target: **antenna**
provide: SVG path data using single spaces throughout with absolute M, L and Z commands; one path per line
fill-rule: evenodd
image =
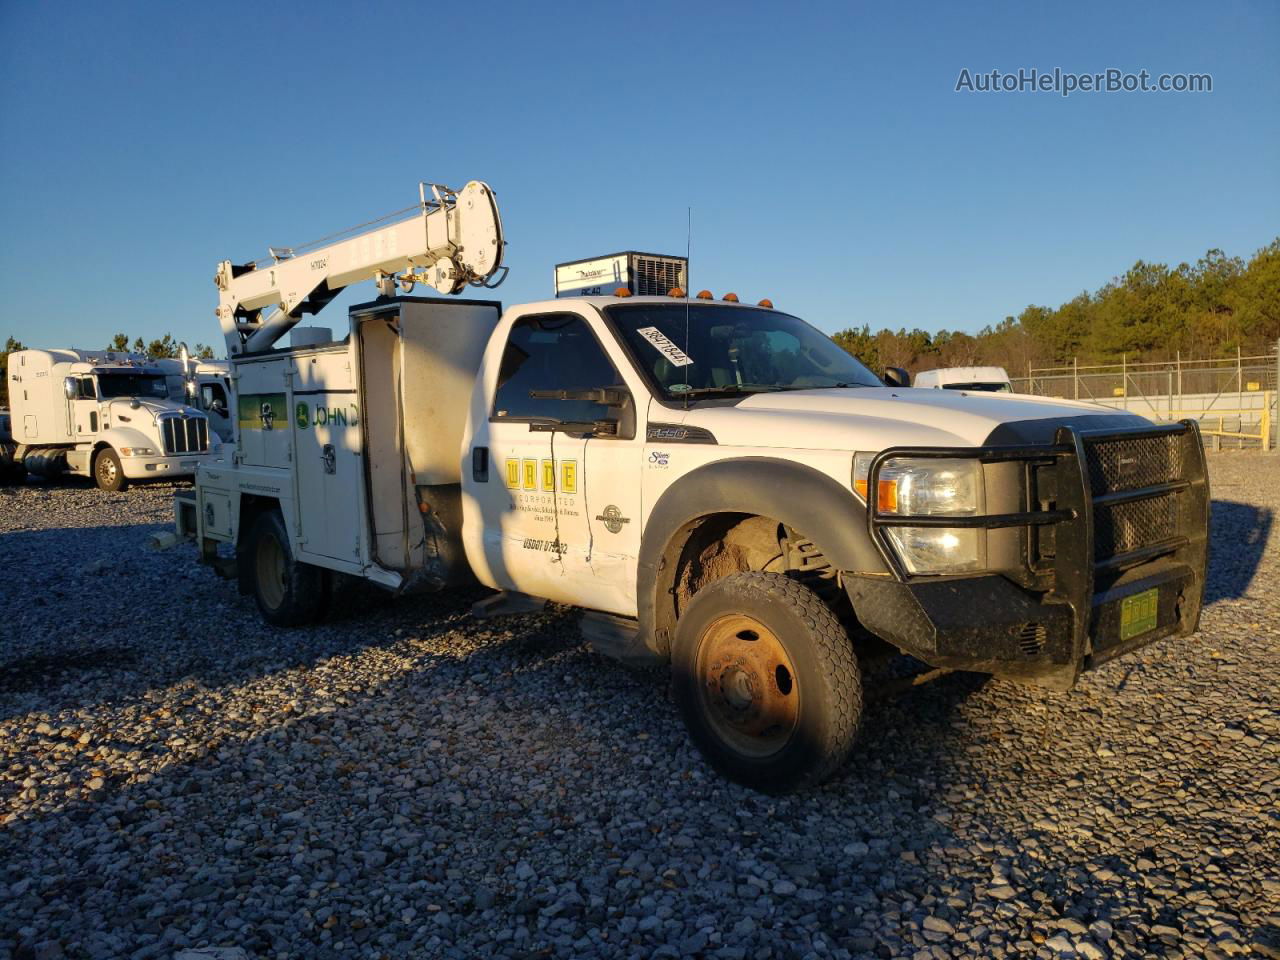
M 686 317 L 684 350 L 686 355 L 690 355 L 690 299 L 691 243 L 692 229 L 691 206 L 687 206 L 687 213 L 686 271 L 685 294 Z M 688 394 L 686 390 L 685 399 L 685 409 L 689 409 L 689 399 Z

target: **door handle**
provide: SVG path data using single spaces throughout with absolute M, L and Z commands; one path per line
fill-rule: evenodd
M 321 456 L 325 474 L 336 474 L 336 451 L 333 444 L 324 444 Z

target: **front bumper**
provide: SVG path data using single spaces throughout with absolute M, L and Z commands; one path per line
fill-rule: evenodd
M 205 453 L 165 457 L 150 456 L 120 457 L 122 471 L 127 479 L 139 480 L 194 476 L 196 466 L 208 457 Z
M 1024 511 L 973 518 L 889 517 L 867 509 L 872 538 L 885 556 L 891 576 L 845 575 L 845 585 L 861 623 L 870 631 L 935 667 L 986 672 L 1063 688 L 1071 686 L 1082 671 L 1170 635 L 1186 636 L 1197 630 L 1206 575 L 1209 495 L 1203 448 L 1194 421 L 1169 426 L 1092 432 L 1063 427 L 1052 446 L 888 450 L 878 456 L 871 469 L 870 488 L 875 490 L 880 464 L 894 456 L 976 458 L 988 463 L 1017 463 L 1024 469 Z M 883 532 L 891 525 L 969 526 L 1020 529 L 1024 567 L 1017 581 L 1006 574 L 956 578 L 911 577 L 899 565 Z M 1129 612 L 1140 606 L 1143 612 L 1137 620 Z

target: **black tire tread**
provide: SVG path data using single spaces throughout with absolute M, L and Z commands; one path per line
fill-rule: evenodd
M 91 464 L 94 483 L 101 490 L 108 492 L 121 492 L 128 488 L 129 483 L 123 472 L 123 465 L 119 454 L 109 446 L 103 446 L 93 457 Z M 103 486 L 98 473 L 98 465 L 102 458 L 110 456 L 114 460 L 117 468 L 115 485 Z
M 828 778 L 845 763 L 856 741 L 863 707 L 863 694 L 861 672 L 853 644 L 847 632 L 834 613 L 812 589 L 783 574 L 752 571 L 732 574 L 713 584 L 718 591 L 733 592 L 740 590 L 765 597 L 774 603 L 787 607 L 806 626 L 819 666 L 818 672 L 826 688 L 825 699 L 830 708 L 825 741 L 819 745 L 820 761 L 790 783 L 763 788 L 769 790 L 793 790 L 815 786 Z
M 278 510 L 263 510 L 254 519 L 248 540 L 248 555 L 253 566 L 250 583 L 255 601 L 264 620 L 274 626 L 293 627 L 309 624 L 321 618 L 324 612 L 325 590 L 323 572 L 320 568 L 295 560 L 283 520 Z M 257 543 L 260 537 L 270 534 L 278 539 L 284 551 L 289 569 L 289 584 L 284 603 L 275 611 L 268 609 L 262 600 L 258 587 L 256 564 Z

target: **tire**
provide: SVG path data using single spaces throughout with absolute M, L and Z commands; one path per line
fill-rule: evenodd
M 732 574 L 701 589 L 677 622 L 672 652 L 673 694 L 691 738 L 712 766 L 729 779 L 767 793 L 783 793 L 821 783 L 846 761 L 856 738 L 863 701 L 860 670 L 850 638 L 830 609 L 810 589 L 782 575 L 752 572 Z
M 279 512 L 273 509 L 262 512 L 255 518 L 249 534 L 247 557 L 254 596 L 262 617 L 270 624 L 283 627 L 301 626 L 316 620 L 322 612 L 324 596 L 324 571 L 312 565 L 299 562 L 294 559 L 285 526 Z
M 98 452 L 93 461 L 93 472 L 95 481 L 99 489 L 111 492 L 118 492 L 127 488 L 128 482 L 124 474 L 118 454 L 112 449 L 108 447 Z

